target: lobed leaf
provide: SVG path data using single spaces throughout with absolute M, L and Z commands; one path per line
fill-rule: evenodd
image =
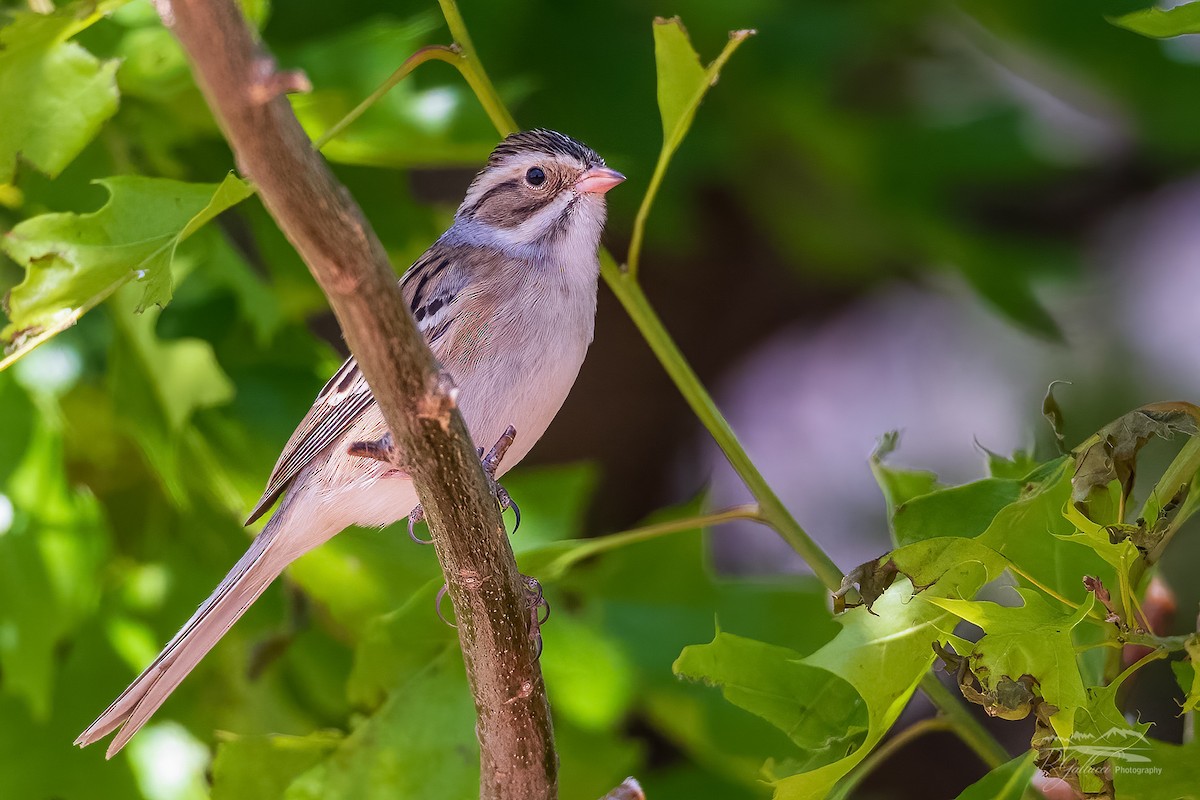
M 12 12 L 10 20 L 0 28 L 0 108 L 8 111 L 0 128 L 0 186 L 14 179 L 18 157 L 52 177 L 62 171 L 96 135 L 105 121 L 114 115 L 118 107 L 117 61 L 101 62 L 82 47 L 69 39 L 101 18 L 104 13 L 122 4 L 123 0 L 109 0 L 100 4 L 77 2 L 48 14 L 25 11 Z
M 129 176 L 112 177 L 99 181 L 110 193 L 109 201 L 98 211 L 86 214 L 52 213 L 24 220 L 4 237 L 0 249 L 27 269 L 25 280 L 10 291 L 5 307 L 11 323 L 0 334 L 9 344 L 7 357 L 0 361 L 0 370 L 68 326 L 127 282 L 135 279 L 144 287 L 136 310 L 141 311 L 151 305 L 166 305 L 172 294 L 171 266 L 177 245 L 213 218 L 252 194 L 251 186 L 230 174 L 220 185 L 194 184 L 164 179 Z
M 1051 715 L 1051 721 L 1060 738 L 1069 739 L 1072 733 L 1076 711 L 1086 705 L 1087 696 L 1076 658 L 1071 632 L 1091 612 L 1092 596 L 1071 614 L 1063 613 L 1051 607 L 1039 592 L 1026 589 L 1015 589 L 1023 601 L 1023 606 L 1010 608 L 992 602 L 930 597 L 930 602 L 983 629 L 985 634 L 975 645 L 969 657 L 971 669 L 985 692 L 995 691 L 1004 677 L 1014 682 L 1024 675 L 1031 675 L 1039 686 L 1040 696 L 1059 709 Z

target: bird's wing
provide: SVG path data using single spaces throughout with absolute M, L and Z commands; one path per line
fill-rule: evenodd
M 261 497 L 245 523 L 251 524 L 270 508 L 295 477 L 325 449 L 340 438 L 375 401 L 354 357 L 349 357 L 328 381 L 283 449 Z M 472 255 L 462 247 L 449 248 L 436 245 L 405 273 L 399 283 L 420 330 L 432 348 L 446 335 L 454 316 L 451 306 L 467 286 L 467 271 L 462 265 L 471 261 Z

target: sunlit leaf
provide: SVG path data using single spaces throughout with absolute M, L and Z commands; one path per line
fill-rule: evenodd
M 3 238 L 3 251 L 28 270 L 25 280 L 11 290 L 6 307 L 10 322 L 1 335 L 10 342 L 8 356 L 0 365 L 5 367 L 21 355 L 68 326 L 128 281 L 134 280 L 143 288 L 137 310 L 169 302 L 172 290 L 171 262 L 178 244 L 218 214 L 252 194 L 249 185 L 231 175 L 220 185 L 184 183 L 170 180 L 128 176 L 107 178 L 99 182 L 110 192 L 110 200 L 100 210 L 87 214 L 59 213 L 39 216 L 22 222 Z
M 1188 34 L 1200 33 L 1200 2 L 1189 2 L 1169 8 L 1152 7 L 1117 16 L 1107 18 L 1113 24 L 1144 36 L 1156 38 L 1168 38 Z
M 985 601 L 930 597 L 930 602 L 984 629 L 985 635 L 976 643 L 970 658 L 971 668 L 985 692 L 995 690 L 1004 677 L 1014 681 L 1027 674 L 1037 681 L 1041 696 L 1059 710 L 1050 717 L 1056 731 L 1063 739 L 1069 739 L 1073 730 L 1075 711 L 1086 704 L 1086 693 L 1077 663 L 1071 632 L 1087 615 L 1092 605 L 1092 596 L 1072 614 L 1054 608 L 1036 590 L 1016 589 L 1023 601 L 1023 606 L 1012 608 Z
M 101 3 L 73 3 L 50 14 L 21 11 L 13 13 L 6 24 L 0 20 L 0 108 L 6 111 L 0 130 L 0 185 L 13 181 L 18 157 L 50 176 L 58 174 L 84 147 L 117 110 L 116 61 L 101 62 L 82 47 L 69 39 L 101 18 L 105 12 L 120 5 L 122 0 L 111 0 Z
M 954 619 L 929 601 L 936 589 L 914 595 L 908 581 L 899 581 L 876 601 L 873 614 L 864 607 L 853 608 L 836 618 L 843 628 L 832 641 L 802 661 L 807 665 L 821 668 L 843 679 L 855 689 L 867 711 L 867 731 L 861 745 L 838 759 L 815 769 L 796 771 L 794 765 L 784 764 L 768 765 L 767 769 L 775 774 L 776 800 L 816 800 L 822 797 L 878 744 L 904 708 L 933 661 L 932 643 L 951 634 Z M 955 587 L 953 592 L 971 596 L 988 576 L 977 564 L 964 564 L 946 585 Z M 815 697 L 813 702 L 824 706 L 825 698 Z

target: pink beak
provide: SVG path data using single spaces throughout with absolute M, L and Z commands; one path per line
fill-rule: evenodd
M 584 193 L 604 194 L 611 189 L 625 180 L 625 176 L 614 170 L 604 167 L 593 167 L 585 171 L 576 182 L 574 187 L 577 192 Z

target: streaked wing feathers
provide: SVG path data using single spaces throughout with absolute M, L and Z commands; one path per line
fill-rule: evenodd
M 327 383 L 283 449 L 262 496 L 245 523 L 250 524 L 263 515 L 296 477 L 320 452 L 339 439 L 374 402 L 373 395 L 352 356 L 339 369 Z M 443 247 L 435 244 L 401 279 L 400 285 L 420 330 L 432 348 L 446 334 L 454 317 L 452 305 L 467 284 L 468 272 L 461 264 L 472 258 L 474 247 Z
M 284 447 L 261 498 L 246 521 L 247 525 L 259 518 L 278 498 L 287 486 L 312 459 L 326 447 L 339 438 L 374 401 L 369 388 L 355 361 L 352 357 L 346 360 L 321 391 L 316 400 Z

